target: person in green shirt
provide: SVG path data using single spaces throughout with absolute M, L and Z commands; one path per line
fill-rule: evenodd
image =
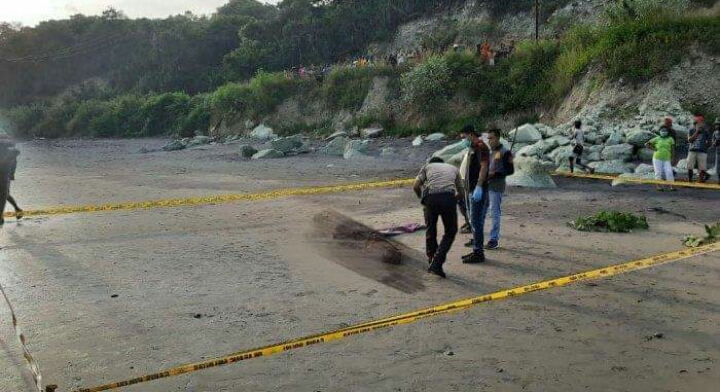
M 662 180 L 664 175 L 666 181 L 670 182 L 674 182 L 674 177 L 672 163 L 674 159 L 674 151 L 675 141 L 666 128 L 661 128 L 659 136 L 656 137 L 646 143 L 646 147 L 647 147 L 655 151 L 653 155 L 653 163 L 656 180 Z M 659 185 L 657 190 L 662 190 Z M 674 190 L 671 185 L 670 190 Z

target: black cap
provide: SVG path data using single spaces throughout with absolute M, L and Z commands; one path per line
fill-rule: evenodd
M 469 125 L 465 125 L 461 131 L 461 133 L 465 133 L 477 136 L 480 136 L 480 134 L 475 128 L 472 124 L 467 124 Z

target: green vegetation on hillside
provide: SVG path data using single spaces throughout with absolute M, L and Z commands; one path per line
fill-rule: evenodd
M 559 41 L 519 42 L 511 58 L 499 60 L 494 68 L 483 64 L 470 52 L 451 52 L 426 57 L 422 63 L 390 68 L 379 61 L 367 67 L 337 65 L 325 76 L 303 78 L 289 77 L 281 71 L 298 64 L 321 63 L 350 57 L 374 40 L 388 39 L 399 24 L 434 10 L 434 1 L 401 1 L 388 9 L 388 0 L 370 0 L 366 2 L 317 2 L 310 0 L 284 0 L 277 8 L 249 0 L 233 0 L 210 19 L 185 15 L 160 21 L 128 20 L 115 11 L 99 17 L 78 16 L 68 21 L 47 22 L 33 29 L 0 28 L 0 58 L 30 56 L 39 49 L 56 50 L 68 41 L 80 45 L 103 30 L 144 34 L 134 45 L 112 44 L 102 61 L 81 65 L 82 55 L 67 62 L 57 60 L 25 63 L 0 61 L 0 108 L 0 114 L 19 137 L 27 137 L 188 135 L 206 131 L 224 119 L 263 121 L 290 97 L 302 102 L 316 102 L 334 112 L 342 110 L 353 112 L 361 108 L 375 77 L 386 76 L 395 104 L 354 119 L 358 126 L 380 123 L 395 134 L 404 135 L 432 130 L 453 131 L 467 121 L 482 127 L 485 120 L 511 113 L 532 114 L 540 107 L 552 107 L 561 101 L 576 81 L 591 68 L 602 72 L 603 77 L 640 83 L 671 68 L 687 56 L 694 45 L 711 54 L 720 54 L 720 17 L 687 13 L 682 9 L 652 6 L 653 2 L 636 0 L 637 7 L 611 7 L 602 25 L 573 27 Z M 292 129 L 313 129 L 327 124 L 283 124 Z M 57 36 L 46 43 L 38 41 L 51 33 Z M 460 26 L 459 33 L 473 31 L 467 26 Z M 88 47 L 105 46 L 88 40 Z M 445 1 L 440 6 L 453 5 L 459 1 Z

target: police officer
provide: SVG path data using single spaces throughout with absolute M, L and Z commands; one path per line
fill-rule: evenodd
M 426 224 L 426 250 L 430 265 L 428 272 L 435 274 L 443 278 L 446 276 L 442 267 L 446 260 L 447 255 L 453 243 L 458 230 L 458 221 L 456 205 L 458 197 L 463 197 L 464 193 L 459 172 L 455 166 L 445 163 L 441 158 L 433 157 L 420 171 L 415 181 L 413 189 L 423 204 Z M 437 220 L 441 218 L 444 228 L 444 234 L 441 242 L 438 246 L 437 237 Z

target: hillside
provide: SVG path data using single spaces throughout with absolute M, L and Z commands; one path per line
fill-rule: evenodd
M 579 114 L 637 126 L 635 117 L 663 116 L 664 111 L 678 116 L 682 125 L 691 112 L 718 113 L 717 56 L 720 51 L 720 7 L 711 1 L 560 1 L 542 1 L 540 43 L 533 42 L 534 29 L 531 2 L 476 1 L 324 2 L 320 5 L 308 0 L 286 0 L 275 7 L 248 0 L 233 0 L 208 19 L 187 15 L 161 20 L 130 20 L 112 9 L 101 17 L 82 17 L 44 23 L 33 29 L 18 30 L 6 25 L 0 32 L 0 84 L 0 112 L 4 127 L 21 137 L 192 135 L 205 134 L 216 136 L 246 133 L 250 125 L 266 123 L 282 133 L 313 132 L 322 134 L 375 124 L 383 126 L 389 134 L 406 135 L 436 131 L 455 132 L 461 124 L 472 122 L 481 127 L 492 121 L 508 128 L 533 120 L 559 125 Z M 494 50 L 515 45 L 511 56 L 497 58 L 495 67 L 484 63 L 474 50 L 476 43 L 491 41 Z M 116 42 L 101 38 L 109 31 L 134 38 Z M 390 54 L 408 59 L 397 67 L 385 61 Z M 305 68 L 313 77 L 285 72 L 293 67 Z M 647 102 L 641 97 L 663 95 L 659 102 Z M 41 47 L 51 54 L 37 55 Z

